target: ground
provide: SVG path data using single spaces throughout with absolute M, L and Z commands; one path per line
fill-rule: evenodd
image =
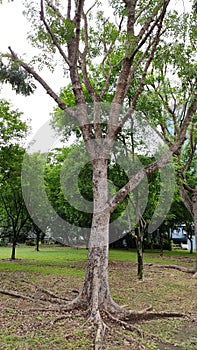
M 86 264 L 84 260 L 72 261 L 67 260 L 64 265 L 60 260 L 56 263 L 46 259 L 42 265 L 40 260 L 17 259 L 14 263 L 2 258 L 0 265 L 1 290 L 12 291 L 13 295 L 0 294 L 0 350 L 52 350 L 56 349 L 61 350 L 93 350 L 94 329 L 86 320 L 86 315 L 82 315 L 78 310 L 72 313 L 65 313 L 63 307 L 65 300 L 55 298 L 55 295 L 65 299 L 73 299 L 77 294 L 82 283 Z M 197 350 L 197 280 L 190 274 L 177 270 L 145 264 L 143 281 L 138 281 L 136 277 L 136 264 L 132 261 L 124 261 L 110 260 L 109 269 L 111 293 L 115 301 L 129 309 L 138 310 L 143 309 L 152 305 L 153 310 L 160 311 L 169 311 L 181 313 L 186 317 L 164 318 L 160 319 L 135 321 L 132 325 L 133 331 L 127 329 L 127 324 L 121 325 L 108 319 L 107 315 L 103 315 L 107 328 L 104 341 L 104 350 L 139 350 L 144 349 L 157 350 Z M 158 254 L 156 261 L 162 264 L 169 263 L 187 267 L 191 267 L 194 263 L 194 258 L 184 257 L 166 257 L 160 258 Z

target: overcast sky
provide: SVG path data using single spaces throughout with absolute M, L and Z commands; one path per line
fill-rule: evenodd
M 19 54 L 27 53 L 30 58 L 31 56 L 32 49 L 26 38 L 29 29 L 29 25 L 22 13 L 23 7 L 22 0 L 16 0 L 13 2 L 8 2 L 4 1 L 4 5 L 0 5 L 0 31 L 1 35 L 0 46 L 0 52 L 6 52 L 9 44 L 15 52 Z M 12 90 L 9 85 L 4 85 L 0 92 L 1 94 L 1 98 L 4 98 L 12 103 L 12 105 L 20 111 L 24 113 L 24 117 L 31 120 L 31 125 L 34 133 L 43 123 L 49 119 L 49 116 L 53 109 L 56 105 L 53 101 L 39 85 L 34 94 L 28 97 L 24 97 L 20 95 L 16 95 Z M 52 83 L 53 89 L 58 93 L 61 87 L 66 84 L 66 79 L 62 77 L 62 71 L 58 70 L 52 75 L 47 75 L 47 81 Z M 172 0 L 171 4 L 183 9 L 183 3 L 187 4 L 186 9 L 191 1 L 187 0 Z M 45 71 L 44 77 L 46 77 L 46 73 Z
M 9 45 L 19 55 L 25 53 L 32 53 L 32 49 L 26 38 L 27 37 L 27 33 L 30 27 L 26 19 L 22 13 L 23 8 L 22 4 L 22 0 L 15 0 L 14 2 L 6 3 L 6 0 L 3 5 L 0 5 L 0 31 L 1 35 L 0 46 L 0 52 L 7 52 Z M 50 96 L 47 95 L 43 88 L 38 85 L 35 93 L 30 96 L 26 97 L 20 95 L 16 95 L 15 93 L 7 83 L 0 91 L 0 97 L 9 101 L 15 108 L 24 113 L 24 118 L 31 119 L 31 124 L 33 132 L 37 131 L 42 124 L 49 119 L 49 116 L 53 109 L 56 105 Z M 62 76 L 62 71 L 58 70 L 53 76 L 47 72 L 47 80 L 49 84 L 52 79 L 52 85 L 55 91 L 58 93 L 60 89 L 64 84 L 64 80 Z M 46 72 L 41 74 L 46 77 Z M 31 58 L 31 54 L 27 55 Z

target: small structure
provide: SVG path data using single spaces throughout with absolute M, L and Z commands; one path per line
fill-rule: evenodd
M 36 235 L 33 231 L 29 231 L 28 234 L 27 238 L 25 242 L 25 244 L 29 246 L 33 246 L 35 245 Z
M 171 238 L 174 244 L 181 247 L 181 245 L 186 245 L 188 244 L 187 233 L 185 229 L 185 225 L 181 225 L 179 226 L 178 226 L 174 229 L 171 231 Z

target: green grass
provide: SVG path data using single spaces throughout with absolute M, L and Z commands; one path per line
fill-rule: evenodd
M 164 251 L 163 258 L 161 258 L 159 250 L 146 250 L 143 255 L 144 255 L 144 263 L 166 264 L 172 264 L 172 260 L 177 261 L 178 258 L 195 258 L 195 251 L 192 255 L 187 251 L 183 250 L 171 251 Z M 109 259 L 111 260 L 127 262 L 135 262 L 137 261 L 136 256 L 136 251 L 132 250 L 133 251 L 123 250 L 110 250 L 109 255 Z
M 55 246 L 41 246 L 40 251 L 36 252 L 34 247 L 22 246 L 18 246 L 16 250 L 16 260 L 11 262 L 9 260 L 11 253 L 11 247 L 0 247 L 0 265 L 0 271 L 5 271 L 9 272 L 18 271 L 25 271 L 31 273 L 39 273 L 45 275 L 53 274 L 58 275 L 70 275 L 76 277 L 82 277 L 85 272 L 85 263 L 87 259 L 88 252 L 87 249 L 78 249 Z M 195 258 L 195 252 L 191 255 L 186 251 L 165 251 L 163 259 L 160 256 L 160 251 L 146 251 L 144 254 L 144 263 L 169 264 L 177 263 L 177 258 Z M 109 250 L 109 260 L 114 261 L 127 262 L 131 262 L 135 263 L 137 260 L 135 251 L 119 250 Z M 183 266 L 187 266 L 187 259 L 179 262 Z
M 53 246 L 41 246 L 40 251 L 36 252 L 34 247 L 22 246 L 18 246 L 16 249 L 16 258 L 19 259 L 32 259 L 37 262 L 42 262 L 42 264 L 47 263 L 51 261 L 54 263 L 61 265 L 63 261 L 67 260 L 69 261 L 82 260 L 86 260 L 87 258 L 87 250 L 85 249 L 72 249 L 63 247 Z M 10 257 L 11 255 L 11 248 L 9 247 L 0 247 L 0 259 L 5 259 Z
M 41 246 L 40 251 L 36 252 L 34 247 L 23 246 L 19 246 L 16 250 L 16 259 L 27 259 L 29 264 L 35 264 L 43 266 L 47 266 L 51 264 L 53 266 L 61 266 L 69 262 L 82 261 L 86 261 L 88 253 L 87 249 L 77 249 L 64 247 L 52 246 Z M 172 259 L 176 260 L 181 257 L 190 258 L 195 258 L 195 251 L 192 255 L 187 251 L 183 250 L 171 251 L 164 251 L 163 257 L 166 258 L 162 260 L 160 256 L 160 252 L 158 250 L 148 251 L 148 250 L 144 252 L 144 263 L 150 263 L 152 262 L 157 263 L 164 264 L 172 262 Z M 109 250 L 109 260 L 121 261 L 126 262 L 136 262 L 136 252 L 133 250 L 115 250 Z M 0 247 L 0 259 L 9 259 L 11 255 L 11 247 Z
M 47 337 L 47 340 L 45 335 L 44 332 L 40 331 L 36 336 L 29 337 L 28 340 L 26 336 L 15 336 L 15 335 L 4 337 L 3 341 L 0 345 L 0 349 L 7 350 L 13 350 L 18 349 L 16 350 L 33 349 L 39 349 L 41 344 L 42 344 L 42 349 L 48 349 L 49 345 L 54 347 L 54 349 L 61 349 L 61 350 L 65 349 L 72 350 L 79 349 L 83 349 L 83 350 L 87 349 L 89 344 L 89 340 L 84 338 L 80 339 L 76 339 L 75 344 L 71 343 L 67 340 L 66 339 L 64 344 L 62 344 L 63 333 L 60 338 L 60 336 L 53 334 Z
M 6 259 L 0 262 L 0 271 L 5 271 L 9 272 L 18 271 L 25 271 L 31 273 L 39 273 L 45 275 L 51 274 L 60 275 L 71 275 L 75 277 L 80 277 L 84 275 L 84 271 L 79 269 L 74 269 L 76 262 L 80 263 L 87 260 L 87 250 L 81 250 L 65 248 L 57 247 L 42 247 L 40 251 L 36 252 L 34 248 L 25 246 L 21 246 L 16 248 L 16 260 L 11 262 L 8 260 L 11 254 L 11 248 L 7 247 L 0 247 L 0 259 Z

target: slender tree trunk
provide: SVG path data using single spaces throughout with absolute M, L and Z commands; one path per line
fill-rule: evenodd
M 190 254 L 193 254 L 193 238 L 192 240 L 193 236 L 189 234 L 188 238 L 190 242 Z
M 171 241 L 171 232 L 169 229 L 168 234 L 168 250 L 171 251 L 172 250 Z
M 193 192 L 192 198 L 193 212 L 194 228 L 196 244 L 196 257 L 195 270 L 197 273 L 197 186 L 196 186 Z
M 36 233 L 36 251 L 39 251 L 39 245 L 40 237 L 40 233 Z
M 108 163 L 108 159 L 98 159 L 93 161 L 93 184 L 94 206 L 93 218 L 89 243 L 89 248 L 88 261 L 85 279 L 82 292 L 82 297 L 89 305 L 92 311 L 92 315 L 96 315 L 98 311 L 103 309 L 107 304 L 110 299 L 110 294 L 108 282 L 108 266 L 109 232 L 109 228 L 110 212 L 103 212 L 103 208 L 108 199 L 107 167 Z
M 160 255 L 162 258 L 163 254 L 163 240 L 164 236 L 163 238 L 163 233 L 160 232 Z
M 12 245 L 11 260 L 15 260 L 16 256 L 16 249 L 17 241 L 15 233 L 14 236 Z
M 138 267 L 138 271 L 137 276 L 138 274 L 138 279 L 141 280 L 143 279 L 143 235 L 139 227 L 137 228 L 136 241 L 137 255 Z
M 151 233 L 151 250 L 155 249 L 154 248 L 154 242 L 153 237 L 153 233 Z

